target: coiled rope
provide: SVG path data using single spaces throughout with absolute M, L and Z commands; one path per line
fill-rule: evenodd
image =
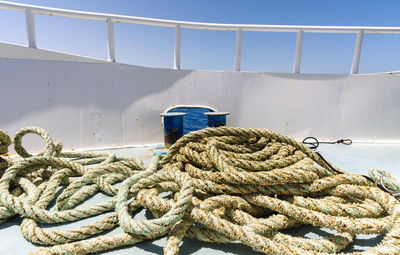
M 183 237 L 195 238 L 201 241 L 222 243 L 239 242 L 267 254 L 335 254 L 346 248 L 357 234 L 385 234 L 382 242 L 368 251 L 351 253 L 356 254 L 400 254 L 400 203 L 389 193 L 382 190 L 369 180 L 361 175 L 346 173 L 329 163 L 303 144 L 288 137 L 266 129 L 251 129 L 224 127 L 203 129 L 184 136 L 174 144 L 164 158 L 155 157 L 147 168 L 141 161 L 133 157 L 120 157 L 113 154 L 93 153 L 62 152 L 62 144 L 53 142 L 48 133 L 41 128 L 29 127 L 17 132 L 14 139 L 14 148 L 22 158 L 1 157 L 6 164 L 3 168 L 0 183 L 0 220 L 5 221 L 10 217 L 17 214 L 23 217 L 21 231 L 25 238 L 33 243 L 50 246 L 30 254 L 89 254 L 112 249 L 168 235 L 164 253 L 169 255 L 178 253 Z M 326 228 L 336 231 L 333 235 L 319 239 L 312 239 L 284 234 L 281 230 L 308 225 Z M 70 230 L 63 231 L 40 228 L 37 223 L 55 224 L 77 221 L 109 211 L 113 212 L 99 221 Z M 32 157 L 21 145 L 22 137 L 29 133 L 39 134 L 45 141 L 45 151 Z M 98 204 L 84 207 L 80 205 L 99 191 L 108 195 L 109 199 Z M 133 214 L 142 207 L 149 209 L 156 218 L 149 220 L 133 220 Z M 377 182 L 381 180 L 392 191 L 399 187 L 391 179 L 380 177 L 377 169 L 370 174 Z M 0 149 L 3 154 L 10 142 L 5 133 L 0 131 Z M 125 232 L 117 235 L 103 233 L 120 226 Z M 57 198 L 56 193 L 60 186 L 66 187 Z M 50 210 L 48 205 L 56 199 L 56 206 Z M 164 198 L 158 196 L 167 191 L 171 196 Z M 123 182 L 118 188 L 112 184 Z

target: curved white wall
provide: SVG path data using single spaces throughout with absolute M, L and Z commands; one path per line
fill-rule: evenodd
M 42 60 L 0 59 L 0 129 L 5 129 L 11 134 L 21 127 L 29 125 L 38 125 L 50 131 L 54 139 L 64 142 L 66 148 L 155 143 L 162 142 L 162 131 L 159 114 L 173 104 L 199 104 L 212 106 L 221 111 L 229 111 L 228 124 L 233 126 L 269 128 L 301 139 L 309 135 L 321 138 L 349 138 L 365 141 L 400 141 L 400 74 L 357 75 L 286 74 L 177 70 L 148 68 L 119 64 L 66 62 Z M 41 145 L 37 141 L 33 145 L 37 150 Z
M 29 59 L 46 60 L 66 61 L 83 62 L 105 63 L 106 61 L 98 59 L 89 58 L 89 57 L 75 55 L 42 49 L 32 48 L 27 47 L 20 45 L 11 44 L 2 42 L 0 42 L 0 57 L 3 58 Z

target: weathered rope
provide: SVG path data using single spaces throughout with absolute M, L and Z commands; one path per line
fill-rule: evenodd
M 380 169 L 372 169 L 370 170 L 369 171 L 369 177 L 373 179 L 381 188 L 394 196 L 398 198 L 400 198 L 400 182 L 396 180 L 393 176 L 386 172 Z
M 0 130 L 0 155 L 5 154 L 8 152 L 8 146 L 12 145 L 11 144 L 11 140 L 8 134 L 4 131 Z
M 113 154 L 93 153 L 61 152 L 61 143 L 55 143 L 46 131 L 35 127 L 19 130 L 14 139 L 15 150 L 22 158 L 3 157 L 4 166 L 0 183 L 0 220 L 5 221 L 16 213 L 24 218 L 20 228 L 26 240 L 43 245 L 52 245 L 31 254 L 89 254 L 130 245 L 146 240 L 168 235 L 164 253 L 170 255 L 178 253 L 183 237 L 195 238 L 201 241 L 226 243 L 239 242 L 267 254 L 338 254 L 349 245 L 357 234 L 385 234 L 382 242 L 368 251 L 351 253 L 356 254 L 400 254 L 400 203 L 389 192 L 385 192 L 361 175 L 345 173 L 302 144 L 288 137 L 266 129 L 250 129 L 225 127 L 211 128 L 189 133 L 175 143 L 164 158 L 155 157 L 147 168 L 139 159 L 131 157 L 120 157 Z M 298 227 L 309 225 L 335 230 L 336 234 L 318 239 L 291 236 L 280 232 L 285 229 Z M 99 221 L 70 230 L 52 230 L 39 227 L 38 223 L 62 223 L 75 221 L 112 211 Z M 22 137 L 29 133 L 39 134 L 45 141 L 45 150 L 34 157 L 22 147 Z M 392 194 L 400 185 L 378 170 L 374 170 L 369 174 L 377 183 L 382 182 Z M 110 199 L 94 205 L 86 206 L 80 205 L 99 191 L 108 195 Z M 134 220 L 132 215 L 142 207 L 149 209 L 156 218 L 151 220 Z M 12 141 L 0 131 L 0 149 L 4 154 Z M 121 234 L 103 234 L 107 231 L 119 227 L 125 231 Z M 57 198 L 55 193 L 62 186 L 66 187 Z M 49 206 L 56 199 L 56 204 L 50 211 Z M 122 181 L 120 186 L 112 185 Z M 170 196 L 162 197 L 166 192 Z
M 11 139 L 9 135 L 4 131 L 0 130 L 0 167 L 0 171 L 5 169 L 8 165 L 8 163 L 5 159 L 1 157 L 1 155 L 5 154 L 8 152 L 8 148 L 11 144 Z

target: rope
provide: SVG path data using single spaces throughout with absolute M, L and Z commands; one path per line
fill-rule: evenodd
M 399 182 L 391 175 L 387 172 L 384 171 L 380 169 L 373 169 L 369 170 L 369 176 L 374 180 L 377 185 L 387 192 L 391 194 L 395 197 L 399 197 L 400 199 L 400 182 Z
M 169 255 L 177 254 L 184 236 L 204 242 L 231 243 L 239 242 L 265 254 L 338 254 L 352 243 L 356 234 L 385 234 L 382 242 L 368 251 L 350 253 L 355 254 L 400 254 L 400 203 L 388 192 L 383 191 L 367 178 L 361 175 L 347 173 L 334 166 L 303 144 L 281 134 L 265 129 L 251 129 L 224 127 L 204 129 L 185 135 L 172 146 L 165 157 L 156 156 L 146 168 L 140 160 L 133 157 L 121 157 L 110 153 L 62 152 L 62 145 L 53 141 L 47 132 L 40 128 L 30 127 L 19 130 L 14 138 L 15 149 L 21 158 L 2 157 L 8 166 L 3 168 L 0 183 L 0 220 L 4 222 L 14 215 L 22 216 L 21 232 L 26 239 L 33 243 L 48 246 L 30 254 L 84 254 L 100 252 L 134 244 L 163 236 L 168 236 L 163 253 Z M 285 229 L 300 227 L 308 225 L 334 230 L 335 234 L 318 239 L 292 236 L 284 233 Z M 70 230 L 52 230 L 39 227 L 39 223 L 57 224 L 78 221 L 108 212 L 112 212 L 98 221 Z M 45 141 L 45 150 L 37 155 L 30 155 L 22 146 L 22 137 L 29 133 L 40 135 Z M 393 193 L 400 185 L 379 170 L 372 170 L 370 177 Z M 81 205 L 99 191 L 109 196 L 108 200 L 89 206 Z M 134 220 L 133 215 L 143 207 L 151 211 L 155 218 L 148 220 Z M 2 150 L 10 144 L 5 135 L 0 132 Z M 117 234 L 104 233 L 121 226 L 124 232 Z M 60 187 L 65 187 L 59 196 L 55 196 Z M 55 206 L 49 210 L 50 203 L 55 200 Z
M 11 144 L 11 140 L 8 134 L 4 131 L 0 130 L 0 156 L 7 153 L 8 151 L 8 146 L 12 145 Z M 3 170 L 8 167 L 8 162 L 4 159 L 1 156 L 0 159 L 0 171 Z
M 1 130 L 0 131 L 0 155 L 5 154 L 8 152 L 8 146 L 12 145 L 11 144 L 11 140 L 8 134 L 5 132 Z

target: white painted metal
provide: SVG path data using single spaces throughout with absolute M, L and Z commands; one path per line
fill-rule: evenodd
M 323 139 L 348 138 L 361 141 L 400 141 L 400 99 L 400 74 L 357 75 L 319 74 L 280 74 L 183 70 L 148 68 L 120 64 L 96 63 L 85 63 L 19 59 L 0 59 L 0 70 L 1 84 L 4 94 L 9 95 L 0 99 L 0 109 L 6 109 L 1 113 L 0 127 L 12 134 L 21 127 L 28 125 L 38 125 L 50 131 L 53 137 L 64 141 L 66 149 L 117 145 L 158 143 L 162 141 L 162 131 L 159 114 L 172 105 L 206 105 L 222 111 L 232 112 L 228 121 L 232 126 L 268 128 L 301 139 L 310 135 Z M 38 149 L 42 144 L 39 138 L 32 146 L 27 148 Z M 22 93 L 26 95 L 23 102 L 14 99 Z M 17 71 L 20 75 L 8 75 Z
M 175 42 L 174 69 L 180 69 L 180 31 L 182 28 L 195 29 L 233 31 L 237 31 L 235 65 L 235 70 L 240 70 L 240 66 L 241 46 L 241 35 L 242 31 L 275 32 L 296 32 L 298 36 L 294 68 L 295 73 L 299 72 L 301 55 L 301 48 L 302 40 L 299 40 L 305 32 L 310 33 L 357 33 L 357 40 L 351 73 L 358 73 L 359 53 L 362 45 L 357 42 L 362 41 L 363 33 L 386 34 L 400 34 L 400 27 L 372 27 L 350 26 L 307 26 L 285 25 L 262 25 L 240 24 L 223 24 L 213 23 L 191 22 L 148 18 L 129 16 L 100 13 L 69 10 L 8 2 L 4 1 L 0 1 L 0 9 L 4 9 L 16 11 L 25 11 L 26 15 L 27 29 L 28 33 L 29 47 L 36 47 L 34 28 L 33 15 L 38 14 L 80 19 L 105 21 L 109 20 L 116 22 L 126 23 L 175 28 Z M 108 24 L 108 52 L 110 61 L 115 61 L 114 45 L 113 40 L 113 28 L 111 28 L 112 22 Z
M 107 38 L 108 56 L 108 60 L 111 62 L 115 62 L 115 49 L 114 30 L 114 21 L 110 18 L 109 17 L 106 21 L 107 31 Z
M 302 29 L 304 32 L 323 33 L 356 33 L 362 29 L 365 33 L 384 34 L 400 33 L 400 27 L 373 27 L 351 26 L 309 26 L 287 25 L 263 25 L 241 24 L 223 24 L 213 23 L 191 22 L 171 20 L 158 19 L 129 16 L 100 13 L 79 11 L 45 7 L 40 6 L 0 1 L 0 8 L 16 11 L 25 11 L 28 7 L 33 13 L 37 14 L 63 17 L 80 19 L 95 20 L 99 20 L 104 21 L 108 18 L 112 18 L 116 22 L 137 24 L 154 26 L 175 27 L 178 23 L 183 28 L 194 29 L 217 30 L 229 31 L 241 29 L 245 31 L 274 32 L 296 32 Z
M 107 61 L 103 60 L 95 59 L 83 56 L 74 55 L 53 51 L 45 50 L 43 49 L 31 48 L 20 45 L 9 44 L 0 42 L 0 58 L 7 58 L 26 59 L 49 60 L 63 61 L 86 62 L 103 63 Z
M 238 29 L 236 33 L 236 42 L 235 59 L 235 65 L 234 70 L 236 71 L 240 71 L 241 61 L 242 43 L 242 30 L 240 29 Z
M 25 16 L 27 33 L 28 41 L 28 46 L 31 48 L 36 48 L 36 39 L 35 30 L 34 19 L 34 15 L 31 9 L 27 8 L 26 10 L 25 8 Z
M 304 34 L 303 30 L 301 30 L 297 32 L 296 49 L 294 62 L 293 73 L 299 73 L 300 71 L 301 56 L 302 52 L 303 34 Z
M 358 73 L 360 58 L 362 46 L 363 37 L 364 35 L 364 31 L 359 31 L 357 34 L 355 46 L 353 58 L 351 70 L 350 74 L 356 74 Z
M 175 28 L 175 39 L 174 56 L 174 69 L 180 69 L 180 65 L 181 47 L 181 29 L 179 24 L 177 24 Z

